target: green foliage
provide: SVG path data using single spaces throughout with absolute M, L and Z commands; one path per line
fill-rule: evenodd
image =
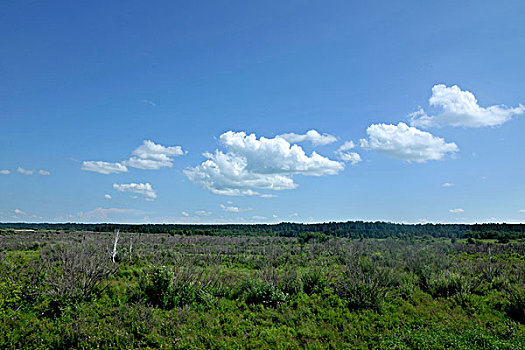
M 513 241 L 505 244 L 479 242 L 477 236 L 471 245 L 459 238 L 453 245 L 448 239 L 434 239 L 430 233 L 426 239 L 372 239 L 320 238 L 342 234 L 335 222 L 332 232 L 318 229 L 300 245 L 297 239 L 309 226 L 300 227 L 298 232 L 284 231 L 292 237 L 268 237 L 198 236 L 189 228 L 161 234 L 135 235 L 122 231 L 118 249 L 121 258 L 116 264 L 110 260 L 114 234 L 83 232 L 0 232 L 0 349 L 79 349 L 102 348 L 129 349 L 141 348 L 206 349 L 276 348 L 297 349 L 525 349 L 524 299 L 525 244 Z M 294 230 L 294 224 L 285 224 L 280 228 Z M 131 241 L 133 245 L 132 256 L 127 252 Z M 219 232 L 209 227 L 209 235 Z
M 326 275 L 325 271 L 321 268 L 317 267 L 313 267 L 304 274 L 301 278 L 303 286 L 303 290 L 306 294 L 311 295 L 315 293 L 319 294 L 319 293 L 323 292 L 325 288 L 329 285 Z
M 273 284 L 255 279 L 247 279 L 242 282 L 234 292 L 232 296 L 244 301 L 249 305 L 256 305 L 275 306 L 288 300 L 288 295 L 283 292 L 274 286 Z
M 335 290 L 338 295 L 347 301 L 349 309 L 371 309 L 380 311 L 389 293 L 399 284 L 396 276 L 394 272 L 391 268 L 374 263 L 368 259 L 360 259 L 356 261 L 349 262 L 345 269 L 341 278 L 336 284 Z

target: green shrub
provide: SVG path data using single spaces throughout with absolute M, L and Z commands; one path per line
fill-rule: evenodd
M 329 284 L 324 272 L 320 267 L 314 267 L 304 274 L 301 278 L 302 283 L 304 292 L 309 295 L 321 293 Z
M 335 285 L 335 291 L 339 296 L 347 301 L 349 309 L 371 309 L 380 311 L 386 298 L 393 289 L 398 285 L 398 281 L 397 277 L 392 269 L 388 267 L 382 266 L 367 259 L 360 259 L 347 265 L 340 280 Z
M 241 283 L 235 294 L 250 305 L 260 305 L 275 306 L 288 300 L 288 295 L 283 292 L 270 283 L 254 279 L 247 279 Z
M 506 309 L 508 315 L 515 320 L 521 323 L 525 324 L 525 284 L 518 284 L 516 285 L 510 285 L 505 288 L 505 292 L 508 302 Z

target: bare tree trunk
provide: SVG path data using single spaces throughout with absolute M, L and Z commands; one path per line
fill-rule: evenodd
M 134 235 L 132 232 L 130 240 L 129 253 L 129 259 L 131 262 L 132 256 L 132 251 L 133 243 Z
M 116 233 L 114 244 L 112 258 L 112 260 L 115 264 L 115 258 L 117 254 L 117 247 L 120 234 L 119 229 L 115 230 L 115 235 Z

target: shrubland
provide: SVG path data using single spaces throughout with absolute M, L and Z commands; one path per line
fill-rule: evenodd
M 525 243 L 516 238 L 504 243 L 498 240 L 437 238 L 430 236 L 379 239 L 338 237 L 324 233 L 301 233 L 285 236 L 223 235 L 121 232 L 116 257 L 112 259 L 115 234 L 111 232 L 36 230 L 32 232 L 3 229 L 0 234 L 0 348 L 11 349 L 163 348 L 230 349 L 258 348 L 309 349 L 333 348 L 350 349 L 525 349 Z

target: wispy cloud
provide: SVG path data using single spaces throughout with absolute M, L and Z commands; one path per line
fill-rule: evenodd
M 95 172 L 106 175 L 115 173 L 119 173 L 128 172 L 128 168 L 124 165 L 120 163 L 112 163 L 101 161 L 84 161 L 81 168 L 82 170 L 87 171 Z
M 452 213 L 464 213 L 464 209 L 460 208 L 455 208 L 457 209 L 450 209 L 449 212 Z
M 317 131 L 312 129 L 308 131 L 304 134 L 288 133 L 277 136 L 282 138 L 291 143 L 299 143 L 307 141 L 311 142 L 314 146 L 325 145 L 338 141 L 336 137 L 332 135 L 324 133 L 325 134 L 321 134 Z
M 2 175 L 6 175 L 10 174 L 10 171 L 8 170 L 0 170 L 0 174 Z
M 104 197 L 106 199 L 112 199 L 112 196 L 109 194 L 105 194 Z
M 17 169 L 17 173 L 18 172 L 24 175 L 32 175 L 34 171 L 35 170 L 27 170 L 19 166 Z
M 226 206 L 222 204 L 220 204 L 220 208 L 225 211 L 230 212 L 238 213 L 252 210 L 252 208 L 240 208 L 236 206 Z
M 40 170 L 37 172 L 41 175 L 45 176 L 49 176 L 51 173 L 49 171 L 45 170 Z
M 150 100 L 146 99 L 145 98 L 142 102 L 145 104 L 147 104 L 153 107 L 156 107 L 157 105 L 156 103 Z
M 447 182 L 445 183 L 444 183 L 440 186 L 445 187 L 451 187 L 455 185 L 452 183 Z
M 27 214 L 23 211 L 19 209 L 15 209 L 14 212 L 15 214 L 20 215 L 25 215 Z
M 113 184 L 113 188 L 121 192 L 129 192 L 138 194 L 143 196 L 146 201 L 152 201 L 158 197 L 155 191 L 152 187 L 150 183 L 130 183 L 128 184 Z
M 199 211 L 195 211 L 195 215 L 200 216 L 208 216 L 212 215 L 212 212 L 203 210 L 197 210 Z

